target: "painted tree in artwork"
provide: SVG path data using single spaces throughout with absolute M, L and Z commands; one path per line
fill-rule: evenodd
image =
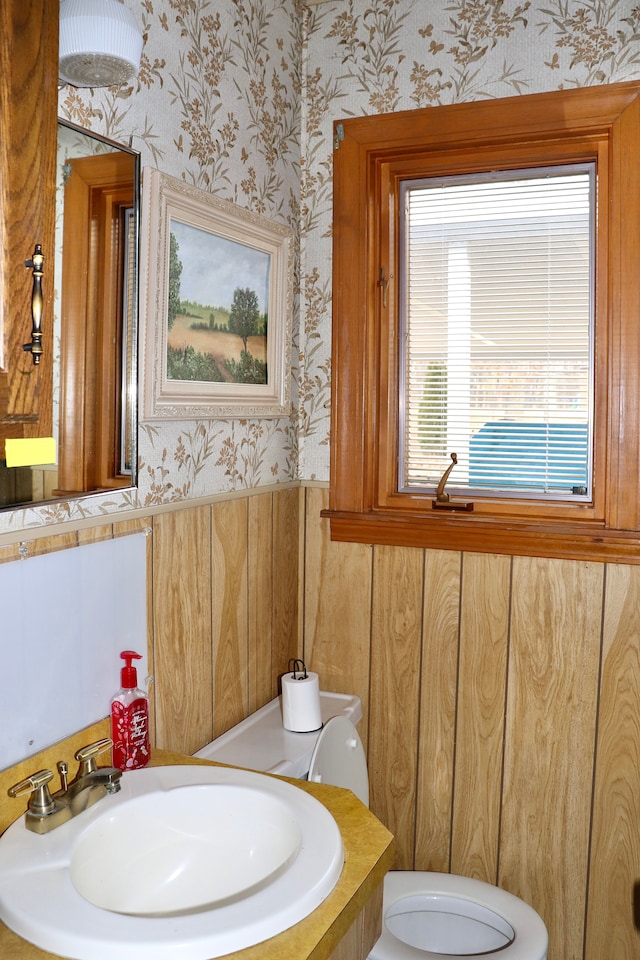
M 182 270 L 182 263 L 179 256 L 179 245 L 177 239 L 173 233 L 170 234 L 169 268 L 168 291 L 168 309 L 167 326 L 170 331 L 172 328 L 176 317 L 181 310 L 180 289 L 180 281 Z
M 230 332 L 241 337 L 245 353 L 248 349 L 247 345 L 248 337 L 258 334 L 258 323 L 260 318 L 258 298 L 257 293 L 249 288 L 235 288 L 232 304 L 229 316 L 228 327 Z

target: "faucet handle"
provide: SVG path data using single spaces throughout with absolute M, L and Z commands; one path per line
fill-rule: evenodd
M 81 748 L 75 753 L 75 759 L 79 761 L 80 766 L 77 777 L 82 777 L 94 772 L 97 768 L 96 757 L 111 747 L 113 742 L 111 738 L 105 738 Z
M 18 798 L 28 793 L 32 794 L 27 807 L 34 813 L 41 816 L 52 813 L 56 808 L 56 804 L 51 796 L 48 785 L 53 779 L 52 771 L 44 769 L 31 775 L 8 789 L 8 795 L 12 798 Z

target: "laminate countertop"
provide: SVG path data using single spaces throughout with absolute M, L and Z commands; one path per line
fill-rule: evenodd
M 345 861 L 342 873 L 334 890 L 316 910 L 293 927 L 262 943 L 227 955 L 228 960 L 327 960 L 383 880 L 393 862 L 393 837 L 369 810 L 349 791 L 330 786 L 295 780 L 295 785 L 313 795 L 326 806 L 337 822 L 343 839 Z M 50 960 L 55 955 L 33 946 L 0 923 L 0 957 L 4 960 Z M 204 764 L 209 762 L 156 749 L 151 765 Z

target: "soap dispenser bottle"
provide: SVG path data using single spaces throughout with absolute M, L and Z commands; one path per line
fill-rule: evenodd
M 141 768 L 148 764 L 150 756 L 149 721 L 148 697 L 146 693 L 137 687 L 137 670 L 132 664 L 132 660 L 141 659 L 141 655 L 133 651 L 122 651 L 121 656 L 126 665 L 121 669 L 121 689 L 111 700 L 111 735 L 113 743 L 113 766 L 123 771 Z

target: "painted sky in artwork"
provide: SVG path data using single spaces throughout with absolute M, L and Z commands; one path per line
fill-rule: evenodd
M 180 298 L 207 306 L 231 308 L 235 288 L 250 288 L 257 293 L 260 313 L 267 313 L 269 280 L 270 255 L 265 252 L 172 219 L 170 229 L 178 241 L 180 259 L 183 267 L 180 282 Z

